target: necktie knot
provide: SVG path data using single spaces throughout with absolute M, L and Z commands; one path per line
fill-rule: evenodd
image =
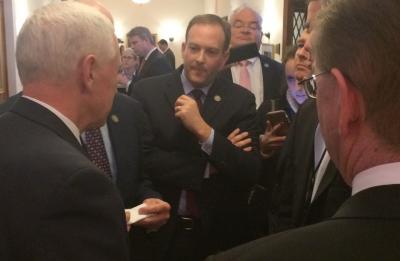
M 195 89 L 190 92 L 191 97 L 193 97 L 196 102 L 200 112 L 202 111 L 202 107 L 203 103 L 202 98 L 204 96 L 204 92 L 203 91 L 198 89 Z
M 190 94 L 196 101 L 201 101 L 202 97 L 204 96 L 204 92 L 198 89 L 195 89 L 191 91 Z
M 241 67 L 246 67 L 252 63 L 248 60 L 244 60 L 239 62 L 238 62 Z

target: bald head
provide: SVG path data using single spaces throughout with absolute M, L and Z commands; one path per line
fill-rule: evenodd
M 95 0 L 78 0 L 76 1 L 90 6 L 95 8 L 96 9 L 104 15 L 114 24 L 114 22 L 113 17 L 111 13 L 104 5 L 99 2 Z

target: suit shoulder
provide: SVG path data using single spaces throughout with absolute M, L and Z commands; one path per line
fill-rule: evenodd
M 228 89 L 227 92 L 232 94 L 232 95 L 245 97 L 254 99 L 254 96 L 250 91 L 235 83 L 234 83 L 225 77 L 221 75 L 218 78 L 218 84 L 219 84 L 225 88 Z
M 284 67 L 283 67 L 282 63 L 279 62 L 268 57 L 264 55 L 260 55 L 260 60 L 263 65 L 266 66 L 266 64 L 270 67 L 275 68 L 279 70 L 283 70 Z
M 160 85 L 164 85 L 175 77 L 175 72 L 171 72 L 171 73 L 164 74 L 152 77 L 142 79 L 135 83 L 135 88 L 134 86 L 133 91 L 138 92 L 145 92 L 160 88 Z

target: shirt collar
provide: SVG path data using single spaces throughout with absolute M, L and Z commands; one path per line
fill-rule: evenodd
M 81 144 L 80 136 L 80 132 L 78 128 L 70 119 L 65 116 L 60 112 L 56 109 L 50 105 L 44 102 L 28 96 L 25 95 L 21 96 L 32 101 L 44 107 L 56 115 L 68 128 L 73 134 L 80 144 Z
M 357 174 L 354 178 L 352 182 L 352 195 L 353 195 L 363 190 L 373 187 L 387 185 L 396 184 L 400 184 L 400 162 L 393 162 L 395 163 L 390 163 L 376 166 L 363 171 Z
M 156 47 L 155 47 L 149 51 L 144 60 L 147 60 L 152 53 L 158 48 Z
M 190 83 L 185 74 L 185 70 L 183 68 L 181 75 L 181 80 L 184 91 L 185 94 L 189 94 L 192 90 L 196 89 L 200 89 L 204 94 L 206 96 L 212 84 L 200 88 L 196 88 Z

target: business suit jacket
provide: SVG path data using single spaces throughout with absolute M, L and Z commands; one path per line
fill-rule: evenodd
M 0 203 L 2 207 L 0 211 L 1 223 L 6 224 L 5 229 L 2 233 L 6 238 L 9 260 L 128 260 L 128 248 L 126 242 L 126 227 L 122 201 L 110 180 L 96 167 L 85 156 L 78 141 L 61 120 L 45 108 L 25 98 L 20 98 L 10 110 L 0 116 L 0 179 Z
M 169 47 L 164 53 L 164 54 L 169 62 L 170 62 L 171 68 L 174 69 L 176 68 L 175 61 L 175 56 L 171 49 Z
M 238 260 L 242 261 L 251 260 L 272 260 L 276 261 L 285 260 L 316 260 L 332 261 L 337 260 L 370 261 L 380 260 L 385 261 L 394 261 L 400 259 L 400 251 L 399 247 L 400 237 L 400 193 L 400 185 L 389 185 L 370 188 L 354 195 L 343 204 L 332 218 L 318 224 L 284 232 L 267 237 L 261 239 L 209 258 L 207 261 L 221 261 L 226 260 L 233 261 Z
M 211 156 L 206 155 L 201 149 L 198 140 L 189 131 L 185 129 L 180 120 L 175 117 L 174 104 L 178 97 L 184 93 L 180 77 L 181 69 L 170 74 L 148 79 L 138 82 L 133 91 L 133 96 L 142 103 L 145 111 L 149 117 L 152 134 L 148 137 L 149 143 L 144 160 L 145 168 L 157 189 L 172 206 L 171 214 L 176 216 L 181 190 L 188 189 L 196 193 L 204 230 L 209 236 L 210 242 L 214 240 L 221 245 L 214 247 L 218 249 L 234 245 L 239 241 L 243 224 L 242 215 L 238 215 L 245 205 L 247 198 L 243 195 L 257 179 L 258 167 L 259 163 L 255 153 L 247 153 L 236 147 L 225 137 L 236 128 L 254 133 L 255 129 L 255 107 L 254 96 L 248 91 L 221 78 L 217 78 L 209 90 L 203 106 L 203 118 L 215 131 L 214 141 Z M 209 179 L 204 179 L 204 172 L 208 161 L 219 171 Z M 172 217 L 170 223 L 174 222 Z
M 315 100 L 310 98 L 300 108 L 290 129 L 287 140 L 284 145 L 281 152 L 278 169 L 279 182 L 276 186 L 274 202 L 275 206 L 272 210 L 274 219 L 271 224 L 273 233 L 291 228 L 319 222 L 333 215 L 341 204 L 350 196 L 350 189 L 344 182 L 339 172 L 335 167 L 332 161 L 330 161 L 318 189 L 315 197 L 312 203 L 307 202 L 311 195 L 312 189 L 311 180 L 314 173 L 314 140 L 315 132 L 318 122 Z
M 151 181 L 147 178 L 142 171 L 142 164 L 143 158 L 142 153 L 142 145 L 143 127 L 146 121 L 146 116 L 139 102 L 125 95 L 117 93 L 114 99 L 112 108 L 107 120 L 107 124 L 117 170 L 116 184 L 124 202 L 125 208 L 130 208 L 142 203 L 145 198 L 161 198 L 160 194 L 154 190 Z
M 144 63 L 141 69 L 138 73 L 137 77 L 131 81 L 131 82 L 128 88 L 128 95 L 130 95 L 135 84 L 139 80 L 147 78 L 161 75 L 172 72 L 174 70 L 173 69 L 164 54 L 163 54 L 157 49 L 155 49 Z

